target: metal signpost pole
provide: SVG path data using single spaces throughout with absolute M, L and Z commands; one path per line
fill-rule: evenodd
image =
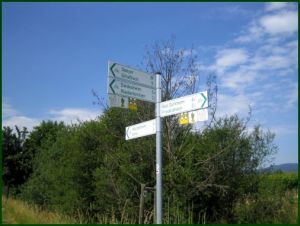
M 161 224 L 162 222 L 162 148 L 161 135 L 162 131 L 161 126 L 160 107 L 161 99 L 161 75 L 160 73 L 156 73 L 156 224 Z

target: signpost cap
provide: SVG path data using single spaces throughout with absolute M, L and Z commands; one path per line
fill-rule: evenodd
M 161 75 L 161 72 L 157 72 L 154 74 L 158 74 Z

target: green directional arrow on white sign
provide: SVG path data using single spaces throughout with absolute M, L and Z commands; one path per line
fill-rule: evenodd
M 125 82 L 138 84 L 144 86 L 155 89 L 156 80 L 155 75 L 134 69 L 131 68 L 127 66 L 121 65 L 121 64 L 109 61 L 108 67 L 109 71 L 109 77 L 111 77 L 118 80 L 122 80 Z
M 108 86 L 108 93 L 110 94 L 114 94 L 126 97 L 128 97 L 143 100 L 151 102 L 155 102 L 156 96 L 155 90 L 151 88 L 138 85 L 134 83 L 129 83 L 122 80 L 115 79 L 111 77 L 109 77 Z
M 201 92 L 194 94 L 171 100 L 163 102 L 160 105 L 160 113 L 161 117 L 187 112 L 199 109 L 207 108 L 208 104 L 207 91 L 203 91 L 205 92 Z

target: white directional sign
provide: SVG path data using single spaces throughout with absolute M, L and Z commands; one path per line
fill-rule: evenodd
M 115 79 L 111 77 L 109 77 L 108 86 L 108 93 L 110 94 L 114 94 L 127 97 L 134 98 L 151 102 L 155 102 L 156 98 L 156 93 L 155 89 L 150 88 L 143 86 L 137 85 L 139 84 L 125 82 L 122 80 Z
M 171 100 L 163 102 L 160 105 L 160 116 L 163 117 L 167 116 L 195 110 L 200 109 L 207 108 L 208 104 L 207 91 L 202 92 L 198 93 L 192 95 L 186 96 Z
M 188 112 L 188 119 L 189 123 L 195 123 L 200 121 L 204 121 L 208 120 L 208 109 L 206 108 L 207 109 L 202 109 L 194 111 Z
M 141 123 L 137 124 L 127 127 L 126 126 L 125 135 L 126 140 L 128 140 L 132 139 L 149 135 L 155 134 L 156 132 L 156 120 L 154 119 Z
M 109 77 L 111 77 L 118 80 L 122 80 L 129 83 L 133 83 L 142 85 L 151 88 L 155 89 L 156 79 L 155 75 L 143 72 L 117 63 L 111 62 L 109 62 Z

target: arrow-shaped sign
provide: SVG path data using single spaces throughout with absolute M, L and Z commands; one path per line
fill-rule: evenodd
M 129 134 L 128 133 L 130 128 L 128 127 L 125 128 L 126 132 L 125 137 L 126 135 L 126 140 L 129 140 L 130 138 Z
M 128 140 L 132 139 L 149 135 L 155 134 L 156 132 L 156 120 L 154 119 L 152 120 L 151 120 L 137 124 L 127 127 L 126 126 L 125 133 L 125 139 Z
M 154 103 L 156 99 L 156 93 L 154 89 L 148 87 L 140 86 L 134 83 L 132 83 L 124 82 L 123 80 L 119 80 L 112 77 L 109 77 L 108 85 L 109 83 L 108 92 L 110 94 L 114 94 L 125 97 L 128 97 L 141 100 L 152 102 Z
M 203 91 L 205 92 L 202 92 L 191 95 L 186 96 L 171 100 L 163 102 L 160 105 L 160 113 L 161 117 L 163 117 L 167 116 L 181 113 L 206 108 L 208 107 L 207 95 L 207 91 Z
M 118 80 L 121 80 L 132 84 L 133 83 L 143 86 L 155 89 L 156 79 L 155 75 L 154 74 L 146 73 L 142 71 L 131 68 L 117 63 L 111 62 L 109 62 L 109 77 L 112 77 Z

